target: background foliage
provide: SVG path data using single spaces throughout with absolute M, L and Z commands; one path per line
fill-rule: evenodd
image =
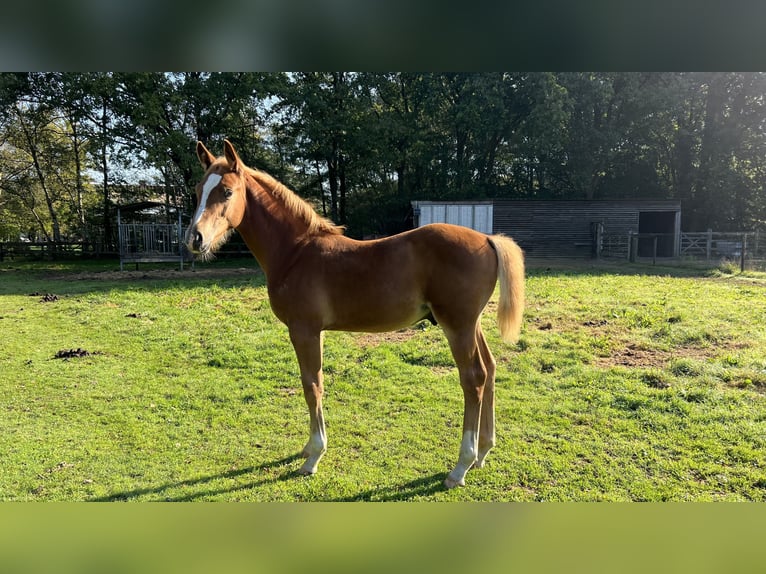
M 115 205 L 157 193 L 157 187 L 136 186 L 141 180 L 161 187 L 165 201 L 191 212 L 193 187 L 201 174 L 192 148 L 198 138 L 217 153 L 224 138 L 230 138 L 250 165 L 269 171 L 316 204 L 317 208 L 357 236 L 397 232 L 407 227 L 411 199 L 536 198 L 675 198 L 683 200 L 684 230 L 741 230 L 761 226 L 766 220 L 766 105 L 766 73 L 591 73 L 205 73 L 0 73 L 0 238 L 18 239 L 19 235 L 47 240 L 110 238 Z

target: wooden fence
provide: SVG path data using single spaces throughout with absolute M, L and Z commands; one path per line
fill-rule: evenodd
M 745 232 L 715 232 L 710 230 L 705 232 L 681 232 L 679 244 L 676 249 L 677 257 L 672 258 L 680 262 L 693 262 L 712 263 L 729 262 L 738 264 L 741 270 L 766 268 L 766 236 L 759 231 Z M 605 234 L 601 237 L 598 252 L 600 256 L 627 259 L 631 261 L 652 259 L 656 264 L 658 258 L 658 245 L 670 239 L 667 234 Z
M 24 259 L 33 259 L 48 260 L 66 258 L 75 258 L 83 256 L 95 257 L 104 256 L 116 256 L 117 252 L 106 252 L 94 243 L 78 241 L 47 242 L 13 241 L 0 242 L 0 261 Z

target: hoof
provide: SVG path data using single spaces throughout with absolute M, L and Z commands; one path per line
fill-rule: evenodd
M 298 474 L 304 476 L 310 476 L 315 474 L 317 469 L 315 468 L 307 467 L 304 465 L 298 470 Z
M 449 476 L 445 479 L 444 484 L 447 489 L 452 489 L 459 486 L 461 487 L 465 486 L 464 479 L 456 480 Z

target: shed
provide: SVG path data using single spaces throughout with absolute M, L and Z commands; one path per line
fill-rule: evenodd
M 490 235 L 493 231 L 493 201 L 440 202 L 434 201 L 412 201 L 415 226 L 419 227 L 431 223 L 448 223 L 465 226 Z
M 175 210 L 177 214 L 177 221 L 170 223 L 162 223 L 158 221 L 167 208 L 164 203 L 145 201 L 117 207 L 117 212 L 120 267 L 122 272 L 125 263 L 134 263 L 138 269 L 138 263 L 169 262 L 178 262 L 181 270 L 188 256 L 183 241 L 183 231 L 180 210 Z M 171 219 L 166 214 L 165 221 Z
M 415 208 L 415 221 L 417 226 L 436 221 L 461 224 L 470 220 L 467 216 L 456 219 L 446 214 L 468 213 L 471 205 L 476 209 L 489 209 L 492 223 L 490 228 L 466 225 L 487 233 L 503 233 L 514 238 L 530 257 L 576 257 L 603 256 L 629 257 L 632 245 L 638 257 L 652 257 L 656 240 L 657 257 L 678 257 L 680 252 L 681 205 L 679 200 L 494 200 L 489 202 L 413 202 L 413 208 L 420 204 L 420 218 Z M 430 214 L 427 219 L 423 218 L 423 204 L 429 205 Z

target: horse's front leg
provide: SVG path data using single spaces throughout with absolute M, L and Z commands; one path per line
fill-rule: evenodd
M 308 406 L 310 418 L 310 436 L 301 454 L 306 460 L 299 470 L 299 474 L 308 475 L 316 473 L 318 463 L 326 450 L 327 442 L 322 407 L 323 384 L 322 361 L 322 331 L 299 326 L 290 326 L 290 337 L 297 356 L 305 399 Z

